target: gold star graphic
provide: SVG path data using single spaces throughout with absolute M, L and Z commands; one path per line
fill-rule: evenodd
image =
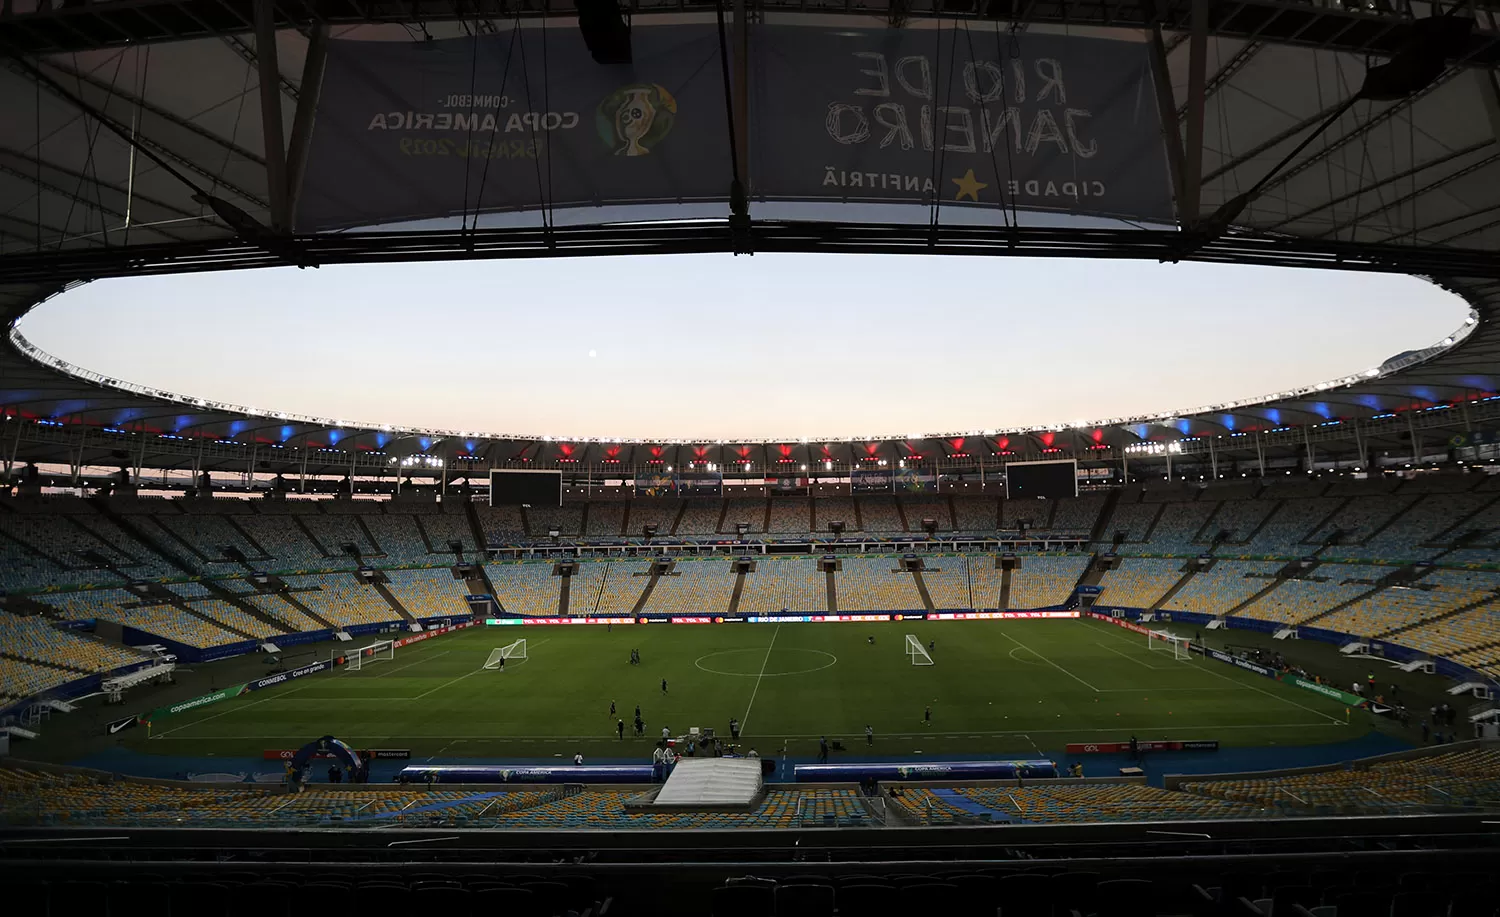
M 961 201 L 966 197 L 975 202 L 979 202 L 978 192 L 988 187 L 987 183 L 979 182 L 976 178 L 973 170 L 969 169 L 961 178 L 949 179 L 958 186 L 954 200 Z

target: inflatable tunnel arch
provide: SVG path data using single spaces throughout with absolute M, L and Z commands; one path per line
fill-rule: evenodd
M 325 735 L 305 745 L 296 752 L 288 763 L 290 783 L 295 786 L 300 785 L 309 764 L 315 757 L 331 757 L 345 767 L 356 782 L 365 782 L 367 764 L 356 751 L 340 740 L 330 735 Z

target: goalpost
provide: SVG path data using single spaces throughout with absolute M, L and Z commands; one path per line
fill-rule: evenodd
M 522 638 L 504 647 L 494 649 L 482 667 L 487 670 L 499 669 L 505 660 L 519 659 L 523 661 L 527 659 L 527 641 Z
M 909 657 L 912 665 L 933 665 L 934 663 L 929 653 L 916 636 L 908 634 L 905 638 L 905 653 Z
M 1148 647 L 1150 651 L 1172 652 L 1174 660 L 1185 661 L 1190 659 L 1189 642 L 1186 638 L 1181 638 L 1164 631 L 1151 630 L 1146 633 Z
M 394 641 L 381 641 L 361 648 L 351 653 L 343 653 L 345 660 L 345 669 L 351 671 L 359 671 L 365 666 L 378 662 L 394 660 Z

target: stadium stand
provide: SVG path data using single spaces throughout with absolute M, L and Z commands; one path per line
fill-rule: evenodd
M 426 534 L 433 552 L 451 557 L 450 542 L 458 542 L 466 553 L 475 551 L 474 535 L 461 508 L 456 511 L 451 510 L 448 504 L 444 504 L 441 512 L 422 515 L 418 520 L 418 525 Z
M 1308 552 L 1307 538 L 1319 525 L 1339 508 L 1342 501 L 1336 498 L 1305 498 L 1301 499 L 1287 499 L 1276 508 L 1250 541 L 1246 553 L 1252 555 L 1302 556 Z
M 1316 814 L 1400 814 L 1474 806 L 1483 801 L 1492 805 L 1500 796 L 1500 749 L 1490 745 L 1394 761 L 1356 762 L 1348 768 L 1274 777 L 1213 780 L 1183 783 L 1182 790 L 1206 797 L 1244 803 L 1279 812 L 1289 811 Z
M 722 614 L 727 612 L 735 581 L 735 577 L 727 562 L 720 558 L 706 559 L 679 559 L 675 564 L 673 573 L 659 577 L 646 605 L 642 610 L 648 612 L 674 612 L 688 614 Z
M 497 599 L 505 610 L 513 614 L 532 616 L 553 616 L 558 614 L 560 598 L 560 579 L 553 576 L 553 565 L 549 562 L 523 563 L 493 564 L 486 567 L 487 574 L 495 589 Z M 608 566 L 601 563 L 580 564 L 582 568 Z M 576 583 L 570 587 L 576 590 Z
M 341 627 L 363 624 L 386 624 L 399 620 L 399 615 L 372 586 L 361 583 L 352 575 L 345 573 L 283 577 L 283 581 L 293 590 L 293 597 L 321 617 Z
M 1261 808 L 1248 804 L 1176 792 L 1138 784 L 1094 784 L 1071 781 L 1054 781 L 1015 786 L 991 787 L 956 787 L 948 791 L 903 787 L 899 796 L 894 796 L 921 824 L 939 824 L 976 816 L 992 821 L 1025 824 L 1046 824 L 1120 821 L 1139 822 L 1262 817 L 1266 814 Z
M 1096 525 L 1105 505 L 1106 494 L 1099 492 L 1081 494 L 1074 498 L 1064 498 L 1053 502 L 1050 520 L 1045 509 L 1046 503 L 1041 501 L 1018 501 L 1006 500 L 1003 505 L 1004 528 L 1016 529 L 1020 520 L 1030 520 L 1037 528 L 1048 529 L 1055 533 L 1089 534 Z
M 890 496 L 863 496 L 858 498 L 860 515 L 863 525 L 863 531 L 873 534 L 889 534 L 906 532 L 895 498 Z
M 1105 572 L 1100 583 L 1101 593 L 1097 601 L 1102 605 L 1129 608 L 1151 608 L 1182 576 L 1182 560 L 1172 560 L 1123 558 L 1118 568 Z
M 1422 623 L 1495 596 L 1500 587 L 1500 576 L 1479 572 L 1435 570 L 1410 586 L 1393 586 L 1336 611 L 1320 620 L 1318 626 L 1354 635 L 1370 637 Z
M 1144 542 L 1162 508 L 1159 504 L 1139 503 L 1125 503 L 1123 498 L 1104 527 L 1103 536 L 1106 541 L 1120 540 L 1126 542 Z
M 165 603 L 140 604 L 140 600 L 124 590 L 107 589 L 38 596 L 38 601 L 55 608 L 62 617 L 69 620 L 100 618 L 194 647 L 203 648 L 243 641 L 246 637 L 217 626 Z
M 256 516 L 247 515 L 232 517 L 235 524 L 276 561 L 272 564 L 273 570 L 309 570 L 326 569 L 334 566 L 297 525 L 295 520 L 285 515 L 266 515 Z
M 917 533 L 924 532 L 923 519 L 932 519 L 936 524 L 936 531 L 945 533 L 953 531 L 951 510 L 946 500 L 906 498 L 902 501 L 905 515 L 910 530 Z
M 412 615 L 419 618 L 443 615 L 466 614 L 469 608 L 464 599 L 467 591 L 462 580 L 455 580 L 448 569 L 433 570 L 386 570 L 387 588 Z
M 844 497 L 820 498 L 816 500 L 815 507 L 817 534 L 826 535 L 830 532 L 830 522 L 844 522 L 845 531 L 851 533 L 862 530 L 853 499 Z
M 327 558 L 326 565 L 340 569 L 353 569 L 361 565 L 361 560 L 349 554 L 346 546 L 353 545 L 365 562 L 378 556 L 384 563 L 388 561 L 366 532 L 361 519 L 352 514 L 336 515 L 306 515 L 301 521 Z
M 975 555 L 967 558 L 970 584 L 970 593 L 976 609 L 987 610 L 999 609 L 1003 579 L 1003 572 L 996 564 L 996 558 L 990 555 Z
M 610 561 L 604 572 L 604 579 L 593 611 L 600 615 L 627 615 L 631 613 L 649 581 L 648 575 L 652 566 L 650 562 L 636 561 Z
M 1217 507 L 1213 502 L 1200 501 L 1188 503 L 1168 503 L 1163 506 L 1147 550 L 1153 553 L 1166 553 L 1181 554 L 1199 551 L 1195 546 L 1198 540 L 1197 536 Z M 1105 536 L 1111 536 L 1111 532 L 1107 530 Z
M 546 538 L 551 530 L 558 530 L 560 537 L 576 537 L 582 534 L 586 504 L 567 504 L 560 506 L 533 506 L 521 510 L 531 537 L 541 539 Z
M 771 513 L 768 534 L 787 534 L 808 535 L 811 529 L 811 516 L 810 503 L 807 498 L 793 497 L 775 497 L 770 500 Z
M 19 657 L 21 661 L 68 668 L 78 673 L 107 673 L 149 659 L 144 653 L 113 645 L 57 627 L 47 618 L 39 616 L 26 617 L 0 612 L 0 647 L 7 654 Z
M 527 536 L 519 507 L 511 506 L 491 506 L 485 503 L 476 502 L 473 505 L 487 539 L 492 543 L 501 544 L 512 544 L 524 541 Z
M 1289 624 L 1301 623 L 1374 588 L 1374 582 L 1391 572 L 1387 568 L 1357 565 L 1330 564 L 1317 566 L 1307 577 L 1283 580 L 1277 587 L 1239 611 L 1237 615 Z
M 1220 503 L 1216 512 L 1207 522 L 1204 529 L 1205 539 L 1212 542 L 1220 533 L 1224 533 L 1224 541 L 1230 544 L 1245 544 L 1276 507 L 1274 501 L 1245 499 Z
M 621 535 L 626 519 L 627 504 L 622 501 L 596 501 L 590 502 L 585 529 L 585 536 L 596 538 L 617 538 Z
M 415 516 L 402 514 L 386 515 L 366 515 L 360 521 L 373 537 L 383 555 L 382 564 L 416 564 L 428 562 L 431 558 Z
M 841 612 L 920 610 L 923 606 L 911 573 L 893 572 L 899 563 L 896 557 L 877 556 L 873 557 L 845 557 L 836 578 L 838 607 Z
M 1026 610 L 1059 606 L 1068 599 L 1091 560 L 1088 555 L 1018 555 L 1019 565 L 1012 573 L 1009 609 Z
M 731 534 L 737 532 L 737 526 L 742 523 L 746 525 L 748 533 L 761 534 L 766 533 L 766 521 L 767 503 L 765 498 L 751 499 L 736 498 L 727 500 L 722 522 L 719 532 Z
M 637 498 L 630 503 L 628 536 L 637 537 L 641 535 L 644 526 L 655 525 L 659 537 L 671 535 L 683 506 L 683 500 Z
M 993 534 L 999 527 L 999 502 L 997 498 L 978 495 L 956 495 L 951 497 L 953 509 L 957 522 L 955 531 L 967 534 Z
M 1308 541 L 1319 544 L 1336 536 L 1339 544 L 1362 543 L 1374 533 L 1384 528 L 1416 502 L 1416 496 L 1365 496 L 1351 498 L 1336 512 L 1308 537 Z M 1330 488 L 1331 493 L 1337 490 L 1336 486 Z
M 927 556 L 923 579 L 936 609 L 973 609 L 980 600 L 977 595 L 971 593 L 970 559 L 960 555 Z M 983 567 L 987 557 L 973 558 L 973 564 Z
M 1210 614 L 1222 614 L 1247 600 L 1257 592 L 1270 585 L 1275 574 L 1283 565 L 1277 562 L 1235 561 L 1217 561 L 1209 570 L 1199 572 L 1175 595 L 1162 606 L 1163 610 L 1192 612 Z
M 803 557 L 791 558 L 759 558 L 754 571 L 746 575 L 739 610 L 743 614 L 767 614 L 786 609 L 794 612 L 819 614 L 828 612 L 828 603 L 825 574 L 817 570 L 815 559 Z
M 719 521 L 724 512 L 724 502 L 716 499 L 686 500 L 686 507 L 676 530 L 676 535 L 687 536 L 702 536 L 715 534 L 718 530 Z

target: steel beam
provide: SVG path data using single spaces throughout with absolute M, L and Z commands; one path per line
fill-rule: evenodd
M 287 232 L 291 227 L 288 208 L 286 151 L 280 88 L 280 75 L 276 42 L 274 0 L 254 0 L 256 51 L 256 61 L 259 77 L 258 93 L 261 107 L 263 145 L 272 231 Z
M 1191 32 L 1188 44 L 1189 50 L 1188 96 L 1185 101 L 1186 115 L 1182 185 L 1182 201 L 1179 207 L 1179 217 L 1186 226 L 1197 225 L 1201 215 L 1202 164 L 1203 152 L 1205 87 L 1209 10 L 1209 0 L 1191 0 L 1192 6 Z
M 1169 51 L 1165 44 L 1161 28 L 1157 24 L 1150 33 L 1149 47 L 1156 101 L 1163 134 L 1163 141 L 1167 154 L 1167 163 L 1173 191 L 1174 205 L 1180 225 L 1186 226 L 1195 214 L 1190 214 L 1184 207 L 1185 199 L 1183 185 L 1184 169 L 1183 144 L 1179 120 L 1172 90 L 1168 61 Z
M 287 206 L 290 219 L 294 224 L 300 202 L 317 107 L 320 99 L 322 83 L 326 68 L 329 28 L 318 24 L 309 34 L 301 82 L 301 91 L 295 112 L 288 154 L 287 173 Z

